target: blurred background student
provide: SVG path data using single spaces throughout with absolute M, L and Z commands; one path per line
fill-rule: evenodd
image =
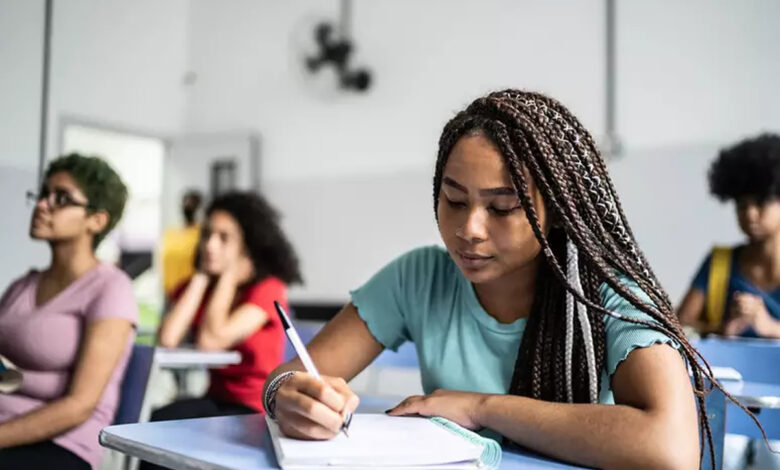
M 197 270 L 191 279 L 180 286 L 173 296 L 173 307 L 163 320 L 159 333 L 159 343 L 165 347 L 177 347 L 189 336 L 196 347 L 205 351 L 234 350 L 241 354 L 241 363 L 223 368 L 210 370 L 210 385 L 204 397 L 181 400 L 155 411 L 151 420 L 163 420 L 246 413 L 263 412 L 262 391 L 267 375 L 282 362 L 284 350 L 284 333 L 273 305 L 275 300 L 287 306 L 287 285 L 302 282 L 295 252 L 279 226 L 279 216 L 261 195 L 247 192 L 232 192 L 216 198 L 207 209 L 197 260 Z
M 763 134 L 722 150 L 709 171 L 710 192 L 721 201 L 734 201 L 738 225 L 746 237 L 745 241 L 731 247 L 715 247 L 702 263 L 679 308 L 679 316 L 682 323 L 693 327 L 703 334 L 713 333 L 749 337 L 780 338 L 780 134 Z
M 730 246 L 715 246 L 701 264 L 678 310 L 681 323 L 693 328 L 695 333 L 705 335 L 739 336 L 745 338 L 780 338 L 780 134 L 761 134 L 723 149 L 710 166 L 708 177 L 711 194 L 723 202 L 734 202 L 737 224 L 746 238 L 743 242 Z M 724 442 L 723 470 L 739 470 L 750 468 L 765 470 L 780 469 L 780 455 L 773 454 L 762 439 L 752 439 L 738 434 L 726 434 Z M 775 440 L 771 444 L 779 449 L 780 441 Z
M 168 300 L 175 290 L 183 282 L 191 278 L 194 273 L 195 260 L 201 229 L 199 218 L 199 212 L 202 202 L 202 194 L 196 190 L 189 190 L 182 196 L 181 209 L 184 225 L 166 229 L 162 236 L 161 256 L 162 260 L 162 278 L 164 293 Z
M 129 277 L 113 265 L 102 263 L 95 257 L 95 249 L 121 218 L 127 195 L 123 182 L 110 166 L 98 158 L 71 154 L 49 163 L 40 192 L 28 195 L 35 204 L 29 231 L 31 238 L 49 243 L 50 263 L 44 270 L 33 269 L 10 285 L 0 301 L 0 353 L 21 369 L 24 382 L 14 394 L 0 394 L 0 469 L 44 468 L 73 469 L 95 468 L 100 462 L 103 454 L 96 437 L 101 428 L 111 424 L 118 404 L 120 385 L 131 350 L 137 310 Z

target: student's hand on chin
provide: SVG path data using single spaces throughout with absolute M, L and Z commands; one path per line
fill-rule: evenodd
M 393 408 L 387 411 L 388 416 L 418 415 L 428 417 L 439 416 L 454 422 L 467 429 L 478 430 L 483 427 L 479 420 L 481 409 L 488 395 L 477 393 L 446 390 L 436 390 L 432 394 L 411 396 L 407 398 Z
M 240 256 L 231 262 L 230 262 L 224 274 L 227 277 L 238 284 L 246 281 L 250 279 L 254 273 L 254 269 L 250 260 L 245 256 Z

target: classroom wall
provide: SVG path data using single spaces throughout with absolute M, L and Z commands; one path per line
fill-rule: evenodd
M 710 197 L 705 176 L 711 160 L 717 152 L 717 146 L 712 144 L 670 146 L 630 151 L 623 157 L 610 163 L 610 171 L 628 219 L 640 246 L 673 302 L 677 303 L 681 300 L 701 262 L 713 244 L 732 244 L 741 239 L 732 204 L 723 204 Z
M 254 130 L 261 136 L 261 183 L 280 211 L 302 260 L 308 285 L 291 293 L 293 300 L 342 300 L 372 272 L 406 248 L 438 241 L 430 200 L 430 180 L 438 135 L 444 122 L 471 99 L 489 89 L 511 86 L 543 90 L 564 101 L 599 139 L 604 134 L 603 1 L 392 1 L 354 2 L 353 31 L 357 46 L 356 63 L 372 68 L 376 82 L 368 95 L 336 93 L 328 76 L 306 77 L 299 68 L 304 42 L 317 18 L 335 17 L 338 3 L 304 0 L 289 2 L 234 0 L 227 9 L 219 0 L 108 2 L 73 0 L 55 4 L 49 156 L 57 152 L 58 117 L 67 115 L 159 135 L 218 133 Z M 738 240 L 730 208 L 708 200 L 702 175 L 718 146 L 762 129 L 780 129 L 780 61 L 772 60 L 780 42 L 780 30 L 773 26 L 780 4 L 772 0 L 721 3 L 625 0 L 618 3 L 618 128 L 626 153 L 610 164 L 637 236 L 673 298 L 679 298 L 701 255 L 712 242 Z M 0 174 L 21 189 L 33 183 L 37 160 L 38 110 L 43 2 L 0 1 L 0 103 L 5 111 L 0 117 Z M 7 250 L 0 271 L 0 284 L 46 256 L 18 230 L 0 233 L 0 246 L 29 247 L 31 251 Z M 27 227 L 28 209 L 22 206 L 9 216 L 13 225 Z M 10 185 L 2 193 L 12 201 Z
M 375 83 L 369 95 L 336 93 L 327 74 L 310 78 L 301 71 L 303 49 L 294 45 L 313 35 L 314 18 L 335 18 L 338 2 L 305 1 L 283 2 L 244 0 L 231 2 L 231 9 L 218 0 L 194 0 L 191 5 L 190 44 L 190 67 L 197 77 L 188 103 L 187 130 L 198 132 L 254 127 L 263 137 L 263 178 L 270 180 L 301 180 L 311 177 L 380 174 L 428 167 L 434 155 L 438 135 L 444 122 L 474 97 L 490 89 L 517 86 L 549 91 L 569 103 L 598 135 L 601 131 L 602 71 L 598 61 L 601 56 L 602 2 L 486 1 L 446 1 L 378 0 L 370 2 L 353 2 L 353 33 L 357 46 L 355 61 L 374 70 Z M 576 70 L 577 80 L 571 80 L 571 70 Z M 565 36 L 558 34 L 559 29 L 570 32 Z
M 617 74 L 618 126 L 620 134 L 627 146 L 641 150 L 698 145 L 719 145 L 765 130 L 780 131 L 780 61 L 777 56 L 780 49 L 780 2 L 773 0 L 751 0 L 743 2 L 692 0 L 681 2 L 666 0 L 649 2 L 641 0 L 622 0 L 617 3 L 618 38 L 617 47 Z
M 46 156 L 53 157 L 59 150 L 60 118 L 67 116 L 124 129 L 159 135 L 177 133 L 181 130 L 187 92 L 183 82 L 186 70 L 187 50 L 188 0 L 113 2 L 90 0 L 54 2 L 50 97 L 50 116 Z M 28 241 L 26 232 L 29 221 L 29 209 L 23 204 L 23 190 L 35 188 L 38 163 L 38 146 L 44 1 L 0 0 L 0 110 L 0 186 L 11 207 L 3 222 L 14 229 L 0 230 L 0 244 L 3 261 L 0 265 L 0 287 L 32 266 L 46 263 L 47 253 L 45 246 Z
M 264 190 L 285 215 L 284 223 L 301 256 L 308 284 L 291 292 L 292 299 L 341 301 L 373 271 L 407 248 L 438 241 L 430 200 L 430 180 L 438 136 L 444 122 L 471 99 L 489 89 L 511 86 L 545 91 L 567 103 L 599 140 L 604 132 L 603 2 L 483 1 L 390 1 L 355 2 L 353 31 L 358 49 L 356 62 L 373 68 L 376 84 L 367 96 L 333 93 L 327 77 L 305 78 L 298 65 L 302 48 L 297 46 L 316 17 L 334 16 L 338 2 L 280 2 L 234 1 L 228 9 L 216 0 L 195 0 L 191 3 L 189 64 L 196 76 L 186 111 L 186 127 L 190 132 L 252 127 L 262 135 L 262 181 Z M 679 299 L 701 256 L 712 242 L 738 239 L 729 208 L 708 199 L 703 174 L 718 146 L 762 129 L 780 129 L 780 62 L 773 59 L 780 37 L 771 20 L 780 17 L 780 4 L 771 0 L 712 4 L 704 0 L 685 2 L 618 1 L 618 128 L 626 154 L 610 164 L 638 239 L 673 298 Z
M 43 2 L 20 2 L 13 0 L 0 0 L 0 110 L 0 168 L 0 193 L 4 201 L 3 228 L 0 232 L 0 286 L 5 286 L 14 278 L 21 276 L 32 261 L 39 263 L 45 260 L 45 250 L 43 246 L 31 242 L 27 236 L 29 224 L 29 211 L 24 198 L 25 191 L 35 188 L 37 178 L 39 113 L 41 63 L 40 58 Z
M 93 0 L 70 0 L 66 3 L 55 3 L 52 60 L 51 111 L 50 155 L 58 150 L 58 126 L 61 116 L 69 116 L 154 135 L 168 135 L 181 132 L 188 90 L 184 84 L 187 56 L 188 0 L 178 0 L 160 2 L 153 0 L 104 2 Z
M 603 130 L 600 104 L 603 99 L 601 62 L 602 2 L 484 1 L 390 1 L 354 2 L 353 31 L 357 44 L 356 62 L 372 69 L 376 80 L 369 95 L 334 93 L 327 76 L 307 79 L 300 70 L 301 50 L 292 44 L 310 36 L 315 17 L 334 17 L 338 2 L 309 1 L 279 2 L 235 1 L 226 9 L 220 1 L 196 0 L 192 2 L 190 32 L 190 66 L 197 76 L 188 105 L 186 127 L 191 132 L 252 127 L 261 134 L 261 177 L 264 190 L 284 215 L 284 224 L 301 258 L 307 286 L 292 291 L 291 298 L 298 301 L 341 301 L 381 265 L 413 246 L 439 241 L 432 214 L 430 180 L 440 128 L 460 108 L 488 89 L 516 86 L 545 90 L 569 103 L 598 136 Z M 559 29 L 571 32 L 567 37 L 558 34 Z M 570 77 L 575 69 L 578 81 Z
M 780 13 L 780 2 L 772 0 L 753 0 L 746 2 L 711 2 L 700 0 L 682 2 L 629 0 L 617 2 L 617 127 L 626 152 L 610 163 L 610 170 L 639 243 L 674 303 L 681 300 L 702 260 L 713 244 L 731 244 L 741 240 L 732 204 L 723 204 L 709 197 L 706 176 L 710 164 L 721 147 L 765 131 L 780 132 L 780 60 L 776 59 L 780 44 L 780 30 L 776 26 Z

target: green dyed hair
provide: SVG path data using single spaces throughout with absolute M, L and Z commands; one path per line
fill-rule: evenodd
M 51 161 L 45 173 L 45 179 L 58 172 L 66 172 L 74 179 L 79 188 L 86 196 L 88 200 L 88 212 L 106 211 L 110 219 L 103 231 L 95 235 L 93 241 L 93 248 L 96 248 L 121 219 L 128 196 L 128 191 L 123 181 L 113 168 L 104 160 L 95 156 L 87 156 L 76 153 L 71 153 Z

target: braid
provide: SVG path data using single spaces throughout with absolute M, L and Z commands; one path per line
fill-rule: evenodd
M 670 300 L 637 244 L 604 163 L 591 136 L 574 116 L 560 103 L 541 94 L 505 89 L 476 100 L 447 123 L 441 136 L 433 184 L 434 208 L 436 213 L 444 167 L 452 149 L 461 137 L 479 133 L 492 141 L 504 159 L 513 184 L 542 252 L 531 311 L 519 349 L 508 393 L 555 402 L 593 403 L 597 401 L 606 357 L 605 315 L 660 331 L 677 343 L 692 372 L 701 430 L 713 458 L 712 434 L 706 413 L 705 396 L 713 389 L 705 386 L 706 378 L 758 422 L 752 414 L 740 404 L 714 379 L 709 365 L 687 340 L 672 308 Z M 601 289 L 605 284 L 633 306 L 651 317 L 650 321 L 629 317 L 604 309 L 601 304 Z M 555 223 L 546 234 L 532 200 L 528 177 L 533 179 Z M 627 277 L 646 294 L 650 301 L 640 299 L 621 277 Z

